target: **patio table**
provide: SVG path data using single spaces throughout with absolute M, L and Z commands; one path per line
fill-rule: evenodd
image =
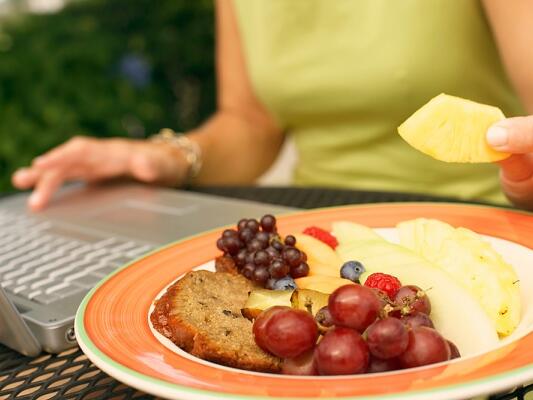
M 117 381 L 101 371 L 86 358 L 79 348 L 73 348 L 57 355 L 52 355 L 44 353 L 34 358 L 23 356 L 0 344 L 0 400 L 17 399 L 17 400 L 80 399 L 154 399 L 154 397 L 138 391 Z M 300 208 L 312 208 L 350 204 L 423 201 L 448 202 L 458 202 L 458 199 L 399 193 L 392 193 L 316 188 L 254 187 L 206 187 L 190 189 L 198 192 L 258 201 Z M 519 387 L 509 393 L 490 396 L 490 400 L 520 400 L 525 399 L 526 394 L 533 399 L 533 383 Z

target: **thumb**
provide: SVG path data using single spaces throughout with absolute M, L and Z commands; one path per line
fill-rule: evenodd
M 497 122 L 488 129 L 486 136 L 487 143 L 497 151 L 507 152 L 517 154 L 522 154 L 530 152 L 533 152 L 533 116 L 528 116 L 524 117 L 520 117 L 510 118 Z

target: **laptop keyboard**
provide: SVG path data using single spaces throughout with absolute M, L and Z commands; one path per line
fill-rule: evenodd
M 68 238 L 65 231 L 52 223 L 39 221 L 28 216 L 0 211 L 0 284 L 7 291 L 42 304 L 49 304 L 71 295 L 86 292 L 104 277 L 122 265 L 152 250 L 152 246 L 118 238 L 108 238 L 103 240 L 90 236 L 85 236 L 81 233 L 76 235 L 77 239 Z

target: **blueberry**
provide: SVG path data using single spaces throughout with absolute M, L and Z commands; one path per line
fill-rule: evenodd
M 348 279 L 354 282 L 358 282 L 361 275 L 365 272 L 365 268 L 360 262 L 356 261 L 348 261 L 341 266 L 340 272 L 340 276 L 343 278 Z
M 273 291 L 274 290 L 293 290 L 297 288 L 297 286 L 293 278 L 289 276 L 284 276 L 286 277 L 281 278 L 275 282 L 272 286 Z

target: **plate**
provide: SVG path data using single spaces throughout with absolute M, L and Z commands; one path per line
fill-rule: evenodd
M 464 226 L 489 237 L 496 243 L 502 243 L 497 249 L 507 261 L 512 263 L 521 279 L 524 311 L 519 333 L 487 353 L 421 368 L 378 374 L 326 377 L 296 377 L 250 372 L 224 367 L 197 359 L 165 344 L 152 333 L 147 317 L 154 299 L 170 284 L 186 272 L 207 264 L 220 254 L 215 243 L 222 229 L 210 231 L 172 244 L 155 251 L 123 267 L 102 281 L 84 298 L 76 316 L 75 327 L 80 347 L 94 364 L 116 379 L 145 392 L 163 397 L 182 400 L 255 399 L 278 397 L 294 399 L 325 398 L 372 399 L 457 399 L 504 391 L 533 379 L 533 300 L 533 215 L 504 209 L 472 205 L 432 203 L 395 203 L 328 208 L 296 213 L 277 217 L 280 233 L 300 232 L 312 224 L 328 229 L 333 221 L 349 220 L 376 228 L 392 228 L 400 221 L 421 217 L 439 219 L 455 226 Z

